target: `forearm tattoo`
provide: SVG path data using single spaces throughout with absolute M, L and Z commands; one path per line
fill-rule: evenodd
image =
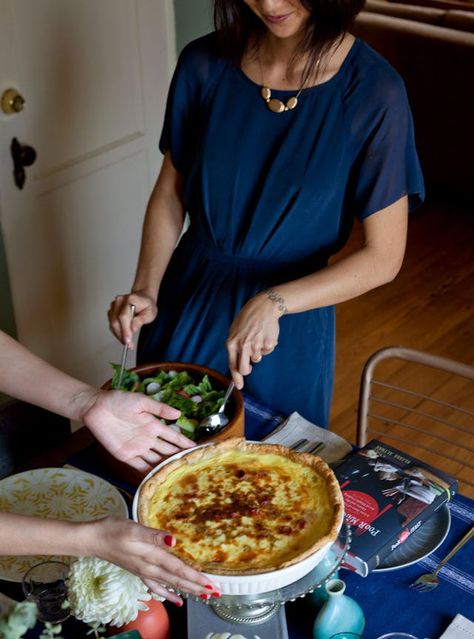
M 284 314 L 288 313 L 288 310 L 285 304 L 285 300 L 276 292 L 272 289 L 269 289 L 266 293 L 267 297 L 278 305 L 278 310 Z

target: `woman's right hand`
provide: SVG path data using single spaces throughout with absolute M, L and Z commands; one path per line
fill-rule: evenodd
M 155 299 L 150 295 L 144 292 L 139 291 L 128 294 L 117 295 L 111 303 L 108 313 L 109 327 L 111 331 L 122 344 L 126 344 L 130 349 L 134 349 L 133 340 L 133 335 L 140 329 L 142 325 L 147 324 L 153 321 L 157 314 L 157 307 Z M 130 310 L 131 305 L 135 305 L 135 314 L 132 321 Z
M 120 566 L 141 578 L 151 591 L 178 605 L 183 605 L 182 597 L 170 591 L 166 587 L 182 590 L 206 599 L 220 596 L 220 590 L 212 584 L 208 578 L 189 566 L 169 552 L 169 548 L 175 545 L 176 541 L 173 535 L 164 531 L 152 529 L 132 521 L 115 517 L 108 517 L 86 524 L 92 532 L 92 539 L 88 546 L 94 555 Z

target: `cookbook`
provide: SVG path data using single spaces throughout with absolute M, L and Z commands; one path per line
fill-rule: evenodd
M 456 479 L 408 454 L 377 440 L 373 440 L 356 452 L 335 470 L 343 494 L 346 518 L 352 533 L 351 545 L 344 562 L 344 566 L 364 576 L 378 566 L 387 555 L 400 545 L 456 493 L 458 486 Z

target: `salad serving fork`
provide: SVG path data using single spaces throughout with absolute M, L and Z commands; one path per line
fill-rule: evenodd
M 120 369 L 117 384 L 117 388 L 121 388 L 120 387 L 122 383 L 123 376 L 125 369 L 127 356 L 129 348 L 127 344 L 123 345 Z M 136 307 L 132 304 L 130 307 L 130 321 L 133 321 L 135 314 Z
M 439 584 L 438 574 L 443 567 L 461 547 L 465 545 L 474 535 L 474 524 L 470 529 L 455 546 L 438 564 L 433 572 L 421 575 L 417 580 L 411 583 L 409 587 L 419 592 L 428 592 L 436 588 Z

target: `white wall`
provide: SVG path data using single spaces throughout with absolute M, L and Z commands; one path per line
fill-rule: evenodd
M 202 35 L 212 30 L 212 0 L 174 0 L 176 31 L 177 51 L 179 52 L 189 41 Z M 16 332 L 11 299 L 8 275 L 4 252 L 2 237 L 0 231 L 0 329 L 14 336 Z

